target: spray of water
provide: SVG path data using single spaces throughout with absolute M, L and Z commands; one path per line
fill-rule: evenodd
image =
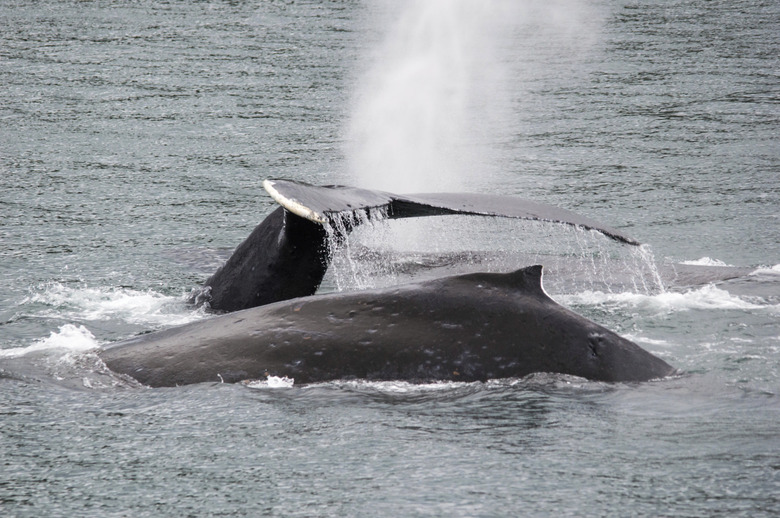
M 385 38 L 372 52 L 364 73 L 358 77 L 346 138 L 351 183 L 364 187 L 400 192 L 448 191 L 472 190 L 475 186 L 494 190 L 498 174 L 514 174 L 503 170 L 507 164 L 516 160 L 520 143 L 516 138 L 523 112 L 532 108 L 536 98 L 529 94 L 539 77 L 570 75 L 599 30 L 599 17 L 592 6 L 576 0 L 389 0 L 373 4 L 373 9 L 386 10 L 377 23 Z
M 376 48 L 367 71 L 359 79 L 348 130 L 346 151 L 351 171 L 350 184 L 396 192 L 451 191 L 497 189 L 496 175 L 517 175 L 523 171 L 506 171 L 510 164 L 518 164 L 516 155 L 508 159 L 503 153 L 517 155 L 524 111 L 533 112 L 534 90 L 549 77 L 559 78 L 573 74 L 597 39 L 601 25 L 600 13 L 587 3 L 571 0 L 410 0 L 386 4 L 391 20 L 384 41 Z M 498 271 L 538 262 L 551 266 L 548 271 L 563 270 L 554 264 L 558 260 L 575 265 L 566 278 L 581 288 L 613 290 L 615 270 L 623 271 L 620 288 L 627 278 L 635 292 L 648 293 L 664 290 L 648 249 L 620 253 L 608 240 L 581 230 L 536 233 L 552 251 L 534 251 L 534 240 L 511 241 L 511 233 L 488 232 L 488 242 L 500 236 L 503 249 L 489 259 L 482 251 L 463 255 L 463 242 L 452 234 L 458 223 L 450 220 L 434 233 L 417 222 L 370 231 L 382 239 L 363 247 L 344 241 L 333 258 L 334 288 L 341 290 L 377 286 L 381 276 L 394 278 L 416 261 L 421 268 L 447 263 L 416 252 L 399 256 L 388 252 L 388 245 L 429 246 L 437 234 L 461 246 L 458 259 L 466 259 L 481 269 Z M 523 252 L 523 263 L 507 259 L 518 250 Z M 560 285 L 562 292 L 573 287 Z M 382 248 L 385 253 L 370 252 Z
M 370 229 L 381 228 L 380 222 L 387 219 L 387 209 L 381 207 L 369 210 L 361 209 L 332 215 L 324 225 L 327 235 L 328 242 L 327 246 L 330 256 L 331 265 L 329 269 L 333 274 L 333 283 L 336 290 L 341 291 L 348 291 L 358 289 L 366 289 L 373 286 L 369 278 L 372 274 L 371 270 L 366 270 L 365 264 L 373 264 L 369 261 L 361 261 L 364 257 L 359 250 L 355 250 L 350 235 L 354 228 Z
M 500 2 L 459 0 L 408 1 L 375 57 L 373 65 L 360 81 L 348 132 L 348 155 L 355 183 L 362 186 L 402 192 L 461 190 L 465 175 L 476 167 L 472 147 L 485 125 L 474 123 L 487 114 L 486 100 L 495 101 L 500 98 L 500 67 L 494 65 L 496 39 L 488 36 L 501 29 Z

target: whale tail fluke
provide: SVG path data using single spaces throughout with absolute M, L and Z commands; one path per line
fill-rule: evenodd
M 192 298 L 192 302 L 207 302 L 215 311 L 235 311 L 314 294 L 320 285 L 331 260 L 333 249 L 356 226 L 378 214 L 389 219 L 459 214 L 525 219 L 562 223 L 596 231 L 620 242 L 638 246 L 637 241 L 615 230 L 569 211 L 548 205 L 509 196 L 459 193 L 438 193 L 403 195 L 343 186 L 316 186 L 285 180 L 265 180 L 264 189 L 280 204 L 236 249 L 231 257 Z M 541 289 L 541 267 L 537 279 L 532 281 Z M 369 218 L 358 217 L 359 213 Z
M 570 225 L 598 232 L 614 240 L 635 246 L 640 245 L 638 241 L 612 228 L 573 212 L 550 205 L 506 195 L 466 193 L 429 193 L 402 195 L 379 191 L 342 186 L 317 186 L 286 180 L 270 179 L 263 182 L 264 188 L 281 206 L 300 217 L 322 224 L 328 224 L 343 215 L 360 210 L 368 211 L 379 210 L 384 211 L 389 219 L 461 214 L 533 220 Z

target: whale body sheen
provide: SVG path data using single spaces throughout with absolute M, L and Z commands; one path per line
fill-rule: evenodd
M 151 386 L 171 386 L 204 382 L 232 382 L 276 376 L 292 377 L 296 384 L 344 379 L 428 381 L 437 380 L 481 381 L 497 378 L 519 377 L 538 372 L 562 373 L 606 382 L 632 382 L 664 377 L 675 371 L 670 365 L 620 336 L 556 303 L 542 290 L 542 266 L 532 266 L 507 274 L 486 273 L 466 274 L 371 291 L 303 297 L 226 314 L 110 345 L 98 353 L 109 368 Z

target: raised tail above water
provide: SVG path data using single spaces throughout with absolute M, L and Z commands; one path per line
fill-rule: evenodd
M 550 205 L 506 195 L 467 193 L 430 193 L 403 195 L 343 186 L 317 186 L 286 180 L 264 180 L 263 187 L 280 205 L 296 215 L 317 223 L 325 224 L 342 215 L 359 210 L 383 210 L 389 219 L 458 214 L 463 215 L 475 215 L 544 221 L 575 226 L 601 233 L 617 241 L 637 246 L 639 242 L 614 229 L 576 213 Z
M 192 300 L 207 300 L 213 310 L 234 311 L 314 294 L 322 281 L 333 253 L 327 227 L 333 228 L 347 220 L 346 232 L 361 222 L 355 215 L 360 211 L 372 215 L 378 213 L 389 219 L 442 215 L 475 215 L 544 221 L 575 226 L 599 232 L 617 241 L 632 245 L 640 245 L 637 241 L 613 229 L 575 213 L 549 205 L 510 196 L 467 193 L 438 193 L 403 195 L 344 186 L 317 186 L 286 180 L 265 180 L 262 186 L 282 206 L 269 214 L 237 248 L 228 260 L 205 284 L 199 295 Z

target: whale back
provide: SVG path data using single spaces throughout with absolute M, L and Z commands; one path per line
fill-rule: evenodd
M 506 274 L 482 273 L 454 276 L 378 290 L 298 298 L 223 315 L 160 332 L 148 334 L 104 348 L 100 355 L 108 367 L 154 387 L 222 380 L 234 382 L 269 375 L 290 377 L 301 383 L 348 379 L 428 381 L 437 380 L 482 381 L 494 378 L 519 377 L 535 372 L 555 372 L 604 381 L 639 381 L 665 376 L 674 369 L 629 341 L 554 302 L 544 292 L 541 282 L 542 266 L 533 266 Z

